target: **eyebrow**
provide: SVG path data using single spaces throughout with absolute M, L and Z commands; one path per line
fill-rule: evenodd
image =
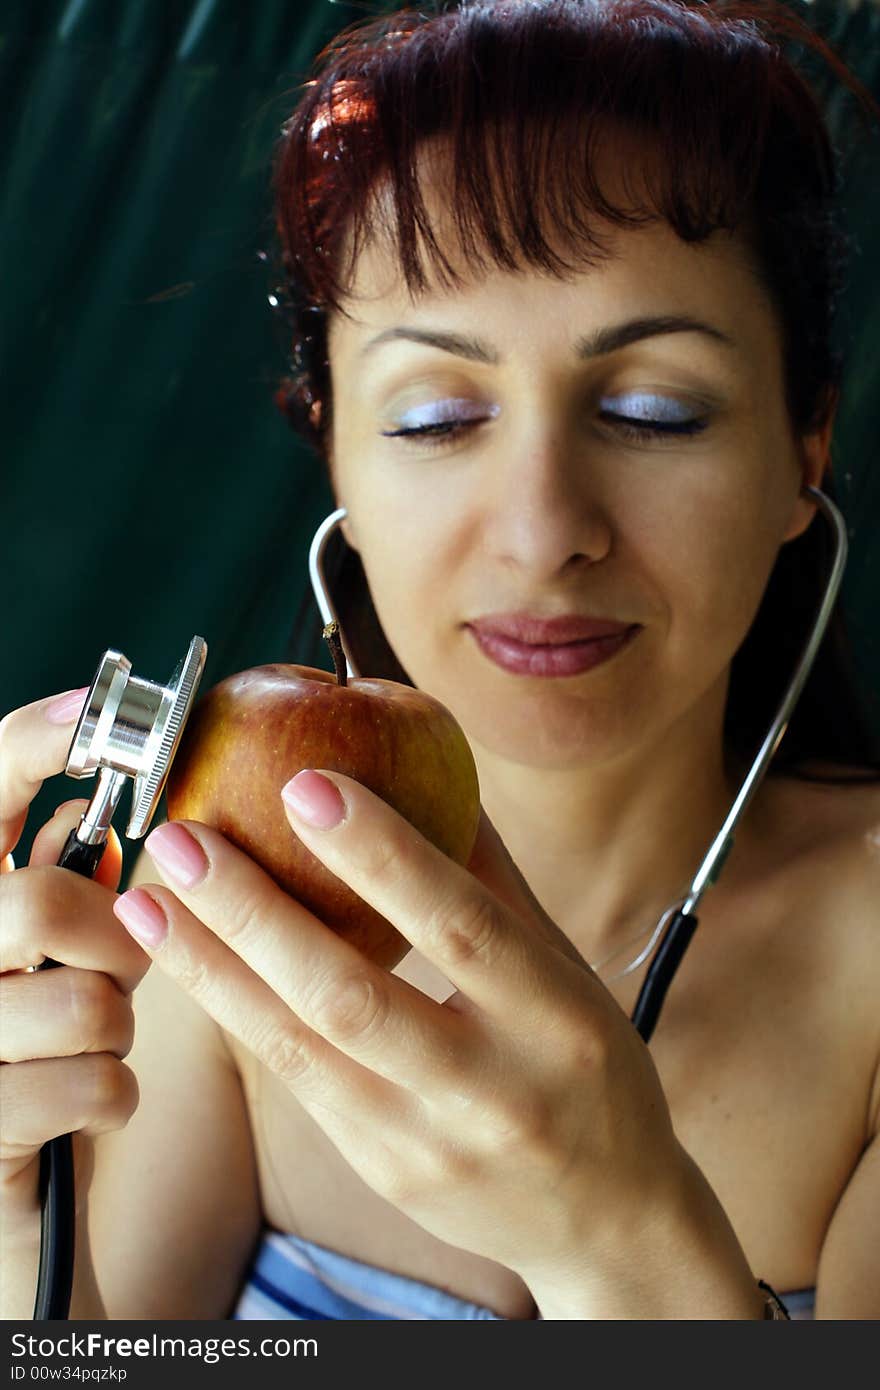
M 643 339 L 680 332 L 701 333 L 729 348 L 736 349 L 736 343 L 728 335 L 712 325 L 688 315 L 660 315 L 632 319 L 621 323 L 604 327 L 578 339 L 575 344 L 575 354 L 580 359 L 588 359 L 614 352 Z M 398 326 L 384 330 L 369 340 L 361 350 L 360 357 L 365 356 L 387 341 L 406 340 L 433 347 L 470 360 L 491 365 L 498 365 L 502 359 L 494 346 L 474 337 L 445 331 Z

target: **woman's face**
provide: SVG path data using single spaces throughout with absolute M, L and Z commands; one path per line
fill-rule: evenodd
M 461 287 L 409 296 L 389 249 L 375 242 L 360 257 L 348 319 L 334 315 L 328 336 L 333 387 L 332 470 L 337 501 L 348 509 L 347 537 L 360 553 L 379 619 L 393 649 L 416 685 L 434 694 L 454 713 L 473 743 L 517 764 L 560 769 L 598 764 L 662 740 L 681 719 L 716 718 L 723 707 L 730 662 L 752 622 L 780 544 L 803 529 L 813 510 L 799 499 L 805 455 L 814 481 L 820 475 L 826 440 L 795 441 L 786 415 L 779 328 L 741 241 L 724 233 L 699 246 L 682 243 L 665 223 L 609 232 L 610 257 L 564 281 L 536 271 L 491 271 Z M 641 625 L 634 638 L 599 666 L 563 677 L 512 673 L 488 659 L 469 626 L 476 618 L 514 612 L 546 617 L 574 614 Z

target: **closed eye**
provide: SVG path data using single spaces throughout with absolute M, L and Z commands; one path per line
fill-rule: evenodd
M 381 432 L 387 438 L 416 438 L 430 440 L 437 437 L 446 437 L 456 434 L 468 426 L 482 422 L 471 420 L 449 420 L 439 422 L 423 424 L 422 425 Z
M 709 423 L 708 417 L 695 414 L 693 405 L 676 396 L 661 391 L 642 388 L 603 395 L 597 402 L 599 420 L 625 441 L 637 443 L 674 438 L 682 441 L 703 431 Z M 407 412 L 411 422 L 381 433 L 390 438 L 398 438 L 430 448 L 451 442 L 464 431 L 496 417 L 501 412 L 497 401 L 489 405 L 468 398 L 448 397 L 427 401 Z
M 629 417 L 602 410 L 600 418 L 614 427 L 616 433 L 627 439 L 638 442 L 652 438 L 693 436 L 705 430 L 709 422 L 707 418 L 696 418 L 679 422 Z M 385 437 L 416 441 L 429 447 L 436 446 L 449 442 L 469 428 L 485 422 L 479 420 L 449 420 L 382 432 Z
M 709 419 L 694 414 L 694 409 L 679 398 L 654 390 L 640 389 L 604 396 L 599 402 L 599 418 L 613 425 L 616 433 L 637 442 L 649 439 L 673 436 L 679 438 L 695 435 L 706 428 Z
M 623 436 L 637 441 L 651 438 L 675 436 L 691 436 L 702 432 L 708 426 L 708 418 L 698 418 L 682 421 L 669 421 L 627 417 L 603 410 L 599 417 L 612 424 L 617 432 Z

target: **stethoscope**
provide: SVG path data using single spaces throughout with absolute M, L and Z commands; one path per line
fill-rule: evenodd
M 205 664 L 208 644 L 196 635 L 166 686 L 131 676 L 131 663 L 118 651 L 108 650 L 101 658 L 72 739 L 64 771 L 76 779 L 97 775 L 96 789 L 76 828 L 72 830 L 57 863 L 87 877 L 94 877 L 106 846 L 112 818 L 127 780 L 133 780 L 131 811 L 125 832 L 127 839 L 140 839 L 149 828 L 194 701 Z M 660 939 L 632 1014 L 632 1021 L 646 1043 L 651 1037 L 669 985 L 698 924 L 696 909 L 705 890 L 716 882 L 734 842 L 734 834 L 778 747 L 818 651 L 841 584 L 848 548 L 845 520 L 837 507 L 822 491 L 809 486 L 805 489 L 833 528 L 835 551 L 825 590 L 809 636 L 771 726 L 722 825 L 711 844 L 684 897 L 664 911 L 646 948 L 628 969 L 642 962 Z M 64 1320 L 68 1315 L 73 1280 L 75 1211 L 71 1135 L 61 1135 L 44 1144 L 40 1157 L 41 1245 L 34 1320 Z M 329 539 L 348 514 L 342 507 L 324 519 L 312 539 L 308 561 L 310 581 L 324 624 L 340 620 L 326 584 L 325 560 Z M 339 623 L 349 678 L 360 675 Z M 53 968 L 58 962 L 46 959 L 38 969 Z

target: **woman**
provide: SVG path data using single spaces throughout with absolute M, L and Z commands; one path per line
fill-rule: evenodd
M 829 342 L 841 246 L 832 221 L 833 158 L 814 101 L 752 9 L 646 0 L 498 2 L 428 16 L 405 12 L 342 37 L 325 56 L 282 137 L 275 185 L 298 367 L 281 400 L 324 457 L 390 662 L 384 671 L 436 694 L 461 722 L 477 760 L 484 816 L 469 868 L 455 867 L 352 778 L 305 769 L 284 789 L 292 833 L 401 929 L 415 949 L 390 976 L 361 959 L 216 832 L 191 822 L 155 829 L 128 893 L 115 897 L 120 861 L 107 854 L 96 883 L 60 874 L 53 862 L 81 803 L 64 807 L 36 839 L 29 867 L 2 878 L 6 972 L 50 956 L 69 968 L 0 981 L 15 1022 L 4 1048 L 4 1280 L 29 1291 L 36 1268 L 36 1147 L 51 1134 L 76 1130 L 83 1215 L 73 1315 L 115 1317 L 761 1318 L 780 1314 L 768 1284 L 796 1316 L 880 1317 L 880 1029 L 876 1014 L 880 802 L 867 739 L 844 692 L 839 655 L 829 642 L 774 767 L 752 804 L 647 1048 L 628 1019 L 646 966 L 631 970 L 661 912 L 680 896 L 726 813 L 804 638 L 793 611 L 825 583 L 825 547 L 808 486 L 826 485 L 839 372 Z M 14 847 L 36 784 L 59 771 L 84 692 L 17 710 L 4 721 L 4 853 Z

